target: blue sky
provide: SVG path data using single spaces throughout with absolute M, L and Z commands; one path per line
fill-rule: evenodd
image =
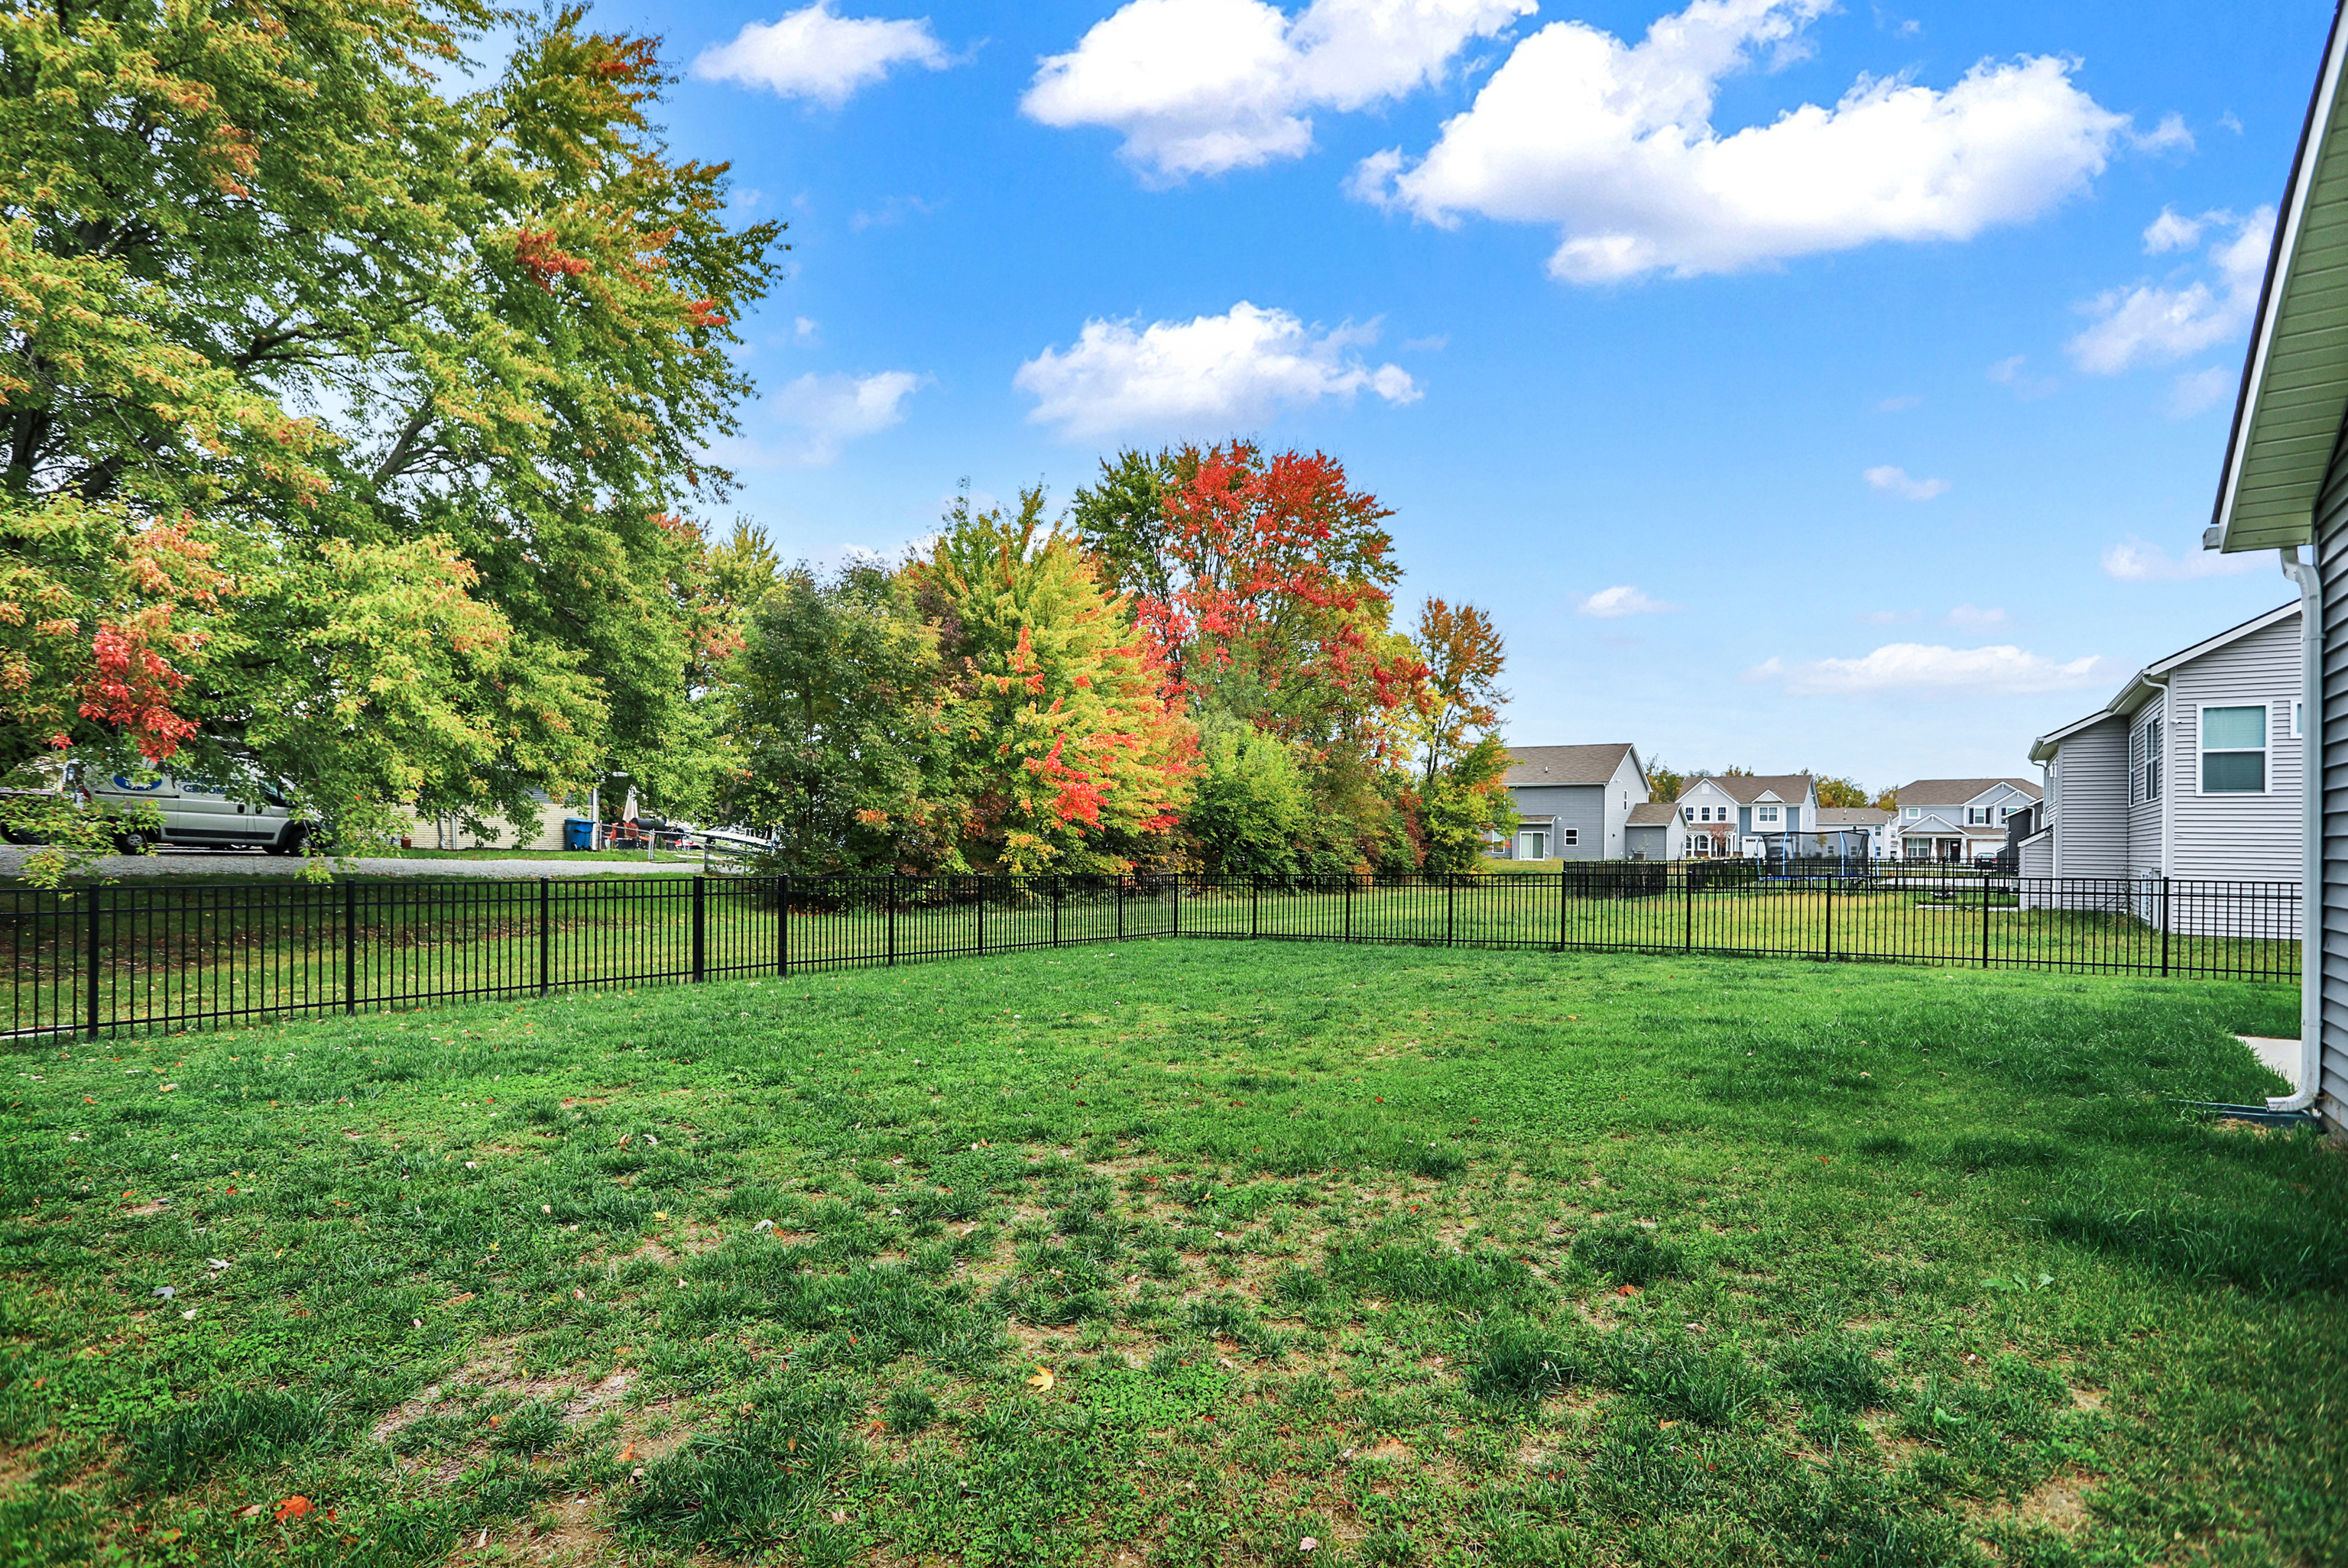
M 1508 736 L 1521 744 L 1627 740 L 1677 764 L 1845 773 L 1876 787 L 1919 776 L 2024 773 L 2031 737 L 2096 707 L 2135 667 L 2288 598 L 2272 559 L 2210 561 L 2200 551 L 2268 234 L 2330 17 L 2322 0 L 2085 6 L 1709 0 L 1686 9 L 1610 0 L 1135 0 L 917 8 L 891 0 L 831 0 L 820 6 L 597 7 L 595 26 L 659 34 L 683 74 L 666 117 L 678 152 L 733 163 L 742 209 L 789 220 L 793 272 L 742 329 L 761 395 L 725 454 L 744 480 L 736 506 L 792 558 L 893 550 L 928 532 L 959 480 L 994 497 L 1041 481 L 1058 505 L 1118 446 L 1244 435 L 1329 452 L 1394 508 L 1406 615 L 1430 592 L 1489 608 L 1509 644 Z

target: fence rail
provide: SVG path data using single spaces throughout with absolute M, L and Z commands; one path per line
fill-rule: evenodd
M 0 891 L 0 960 L 7 989 L 6 1037 L 181 1029 L 232 1020 L 404 1007 L 433 1001 L 867 966 L 1146 938 L 1327 941 L 1753 956 L 2292 981 L 2299 975 L 2300 886 L 2294 883 L 2018 877 L 1857 863 L 1771 869 L 1756 861 L 1570 865 L 1562 873 L 1397 879 L 1345 876 L 829 877 L 717 876 L 565 880 L 129 886 Z

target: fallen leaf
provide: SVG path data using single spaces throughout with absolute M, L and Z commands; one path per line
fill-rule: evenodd
M 303 1518 L 314 1512 L 314 1504 L 305 1496 L 296 1494 L 283 1501 L 274 1510 L 274 1518 L 282 1523 Z
M 1054 1374 L 1041 1364 L 1037 1364 L 1034 1374 L 1025 1379 L 1026 1384 L 1041 1392 L 1049 1392 L 1056 1385 L 1056 1379 Z
M 588 1298 L 583 1289 L 575 1287 L 573 1293 L 574 1300 L 583 1301 Z
M 1318 1539 L 1313 1536 L 1307 1535 L 1301 1538 L 1298 1543 L 1298 1549 L 1302 1552 L 1310 1553 L 1317 1550 L 1319 1543 Z

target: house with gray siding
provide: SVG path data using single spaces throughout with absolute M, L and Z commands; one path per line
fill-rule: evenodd
M 1906 861 L 1967 863 L 2000 853 L 2005 845 L 2007 820 L 2037 803 L 2042 786 L 2024 778 L 1987 777 L 1919 779 L 1896 790 L 1897 810 L 1890 830 L 1890 857 Z
M 2337 1134 L 2348 1134 L 2348 292 L 2341 285 L 2348 262 L 2348 34 L 2336 11 L 2293 164 L 2285 188 L 2204 548 L 2228 553 L 2270 551 L 2299 597 L 2302 746 L 2314 761 L 2313 786 L 2302 792 L 2301 1052 L 2294 1064 L 2292 1091 L 2269 1100 L 2275 1112 L 2312 1111 Z
M 1634 745 L 1622 743 L 1509 747 L 1509 766 L 1503 779 L 1519 814 L 1519 828 L 1512 840 L 1499 846 L 1498 859 L 1615 860 L 1628 858 L 1626 835 L 1632 809 L 1649 801 L 1649 784 Z
M 1818 853 L 1850 859 L 1883 859 L 1891 857 L 1893 811 L 1878 807 L 1820 807 L 1817 813 Z
M 1666 861 L 1686 858 L 1688 834 L 1676 805 L 1667 802 L 1649 802 L 1632 805 L 1626 822 L 1626 857 L 1634 860 Z
M 2045 771 L 2040 828 L 2021 845 L 2023 874 L 2060 877 L 2297 882 L 2303 860 L 2300 605 L 2294 600 L 2143 667 L 2098 711 L 2038 739 L 2030 754 Z M 2177 909 L 2173 925 L 2201 924 Z
M 1817 831 L 1818 809 L 1812 780 L 1808 774 L 1774 775 L 1734 774 L 1691 778 L 1676 801 L 1688 838 L 1688 853 L 1694 857 L 1736 856 L 1761 853 L 1761 841 L 1783 835 L 1811 835 Z

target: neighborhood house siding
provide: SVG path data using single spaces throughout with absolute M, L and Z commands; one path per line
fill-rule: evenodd
M 2059 781 L 2060 845 L 2055 874 L 2066 877 L 2124 876 L 2129 873 L 2128 815 L 2128 723 L 2116 716 L 2089 727 L 2062 743 L 2058 764 Z
M 2302 876 L 2302 744 L 2291 733 L 2293 703 L 2301 689 L 2301 657 L 2299 620 L 2294 616 L 2182 666 L 2171 679 L 2174 742 L 2170 751 L 2172 856 L 2168 874 L 2183 878 L 2298 881 Z M 2199 709 L 2204 703 L 2214 706 L 2261 704 L 2267 709 L 2267 788 L 2263 794 L 2202 794 Z
M 2330 1102 L 2328 1115 L 2336 1128 L 2348 1110 L 2348 460 L 2335 454 L 2314 514 L 2315 555 L 2322 584 L 2323 663 L 2321 686 L 2322 711 L 2321 979 L 2322 1096 Z
M 1569 860 L 1605 858 L 1606 814 L 1604 795 L 1608 785 L 1518 785 L 1513 790 L 1517 810 L 1525 818 L 1552 817 L 1555 821 L 1550 847 L 1551 856 Z M 1568 843 L 1568 830 L 1573 830 L 1575 842 Z

